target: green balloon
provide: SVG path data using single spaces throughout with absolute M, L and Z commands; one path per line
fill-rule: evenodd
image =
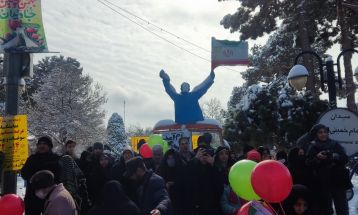
M 261 198 L 257 195 L 253 189 L 251 182 L 251 177 L 253 170 L 255 167 L 257 163 L 253 161 L 249 160 L 243 160 L 236 162 L 231 168 L 229 174 L 229 181 L 232 188 L 235 193 L 240 197 L 248 201 L 255 200 L 260 200 Z
M 153 146 L 159 144 L 159 145 L 163 145 L 163 140 L 161 136 L 159 135 L 150 135 L 148 141 L 148 146 L 149 144 L 150 148 L 153 148 Z
M 164 139 L 162 143 L 163 143 L 162 147 L 163 145 L 163 153 L 166 153 L 168 151 L 169 147 L 169 145 L 167 141 L 165 140 Z
M 153 148 L 154 145 L 161 145 L 163 148 L 163 153 L 167 152 L 169 148 L 169 145 L 167 141 L 163 140 L 161 136 L 159 135 L 151 135 L 148 140 L 148 144 L 150 148 Z

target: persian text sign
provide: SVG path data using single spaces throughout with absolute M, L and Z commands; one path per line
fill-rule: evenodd
M 43 27 L 41 9 L 41 0 L 0 0 L 0 52 L 11 51 L 37 53 L 44 52 L 48 52 L 44 29 Z
M 221 40 L 217 40 L 214 38 L 212 38 L 212 70 L 221 65 L 247 65 L 249 64 L 248 53 L 248 43 L 245 41 L 235 41 Z
M 0 117 L 0 150 L 5 154 L 4 169 L 7 170 L 19 170 L 22 168 L 28 157 L 28 153 L 27 130 L 27 119 L 26 115 L 18 115 L 11 117 Z

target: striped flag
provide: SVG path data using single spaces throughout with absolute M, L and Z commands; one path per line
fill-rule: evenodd
M 223 65 L 247 65 L 249 64 L 248 53 L 248 43 L 245 41 L 236 41 L 220 40 L 216 40 L 213 36 L 212 38 L 212 70 L 213 70 L 217 67 Z

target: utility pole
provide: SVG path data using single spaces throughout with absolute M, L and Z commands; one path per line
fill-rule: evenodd
M 18 114 L 18 109 L 19 87 L 19 82 L 21 77 L 22 67 L 22 63 L 23 53 L 4 53 L 4 70 L 7 76 L 6 85 L 6 97 L 5 116 L 14 116 Z M 2 188 L 3 194 L 16 193 L 17 183 L 17 179 L 16 172 L 12 171 L 4 171 L 3 173 Z M 10 142 L 6 144 L 14 144 Z

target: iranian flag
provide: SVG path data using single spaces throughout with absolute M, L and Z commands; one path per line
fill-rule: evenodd
M 245 41 L 236 41 L 220 40 L 216 40 L 213 36 L 212 41 L 212 70 L 213 70 L 217 67 L 223 65 L 247 65 L 249 64 L 248 53 L 248 43 Z

